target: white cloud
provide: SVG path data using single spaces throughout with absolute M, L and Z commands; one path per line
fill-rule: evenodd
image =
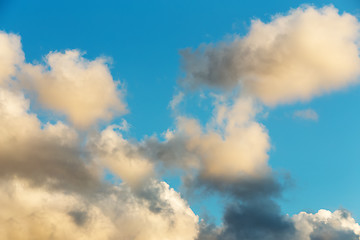
M 112 187 L 110 192 L 106 194 L 102 193 L 96 200 L 85 199 L 81 196 L 69 195 L 63 192 L 48 192 L 41 189 L 34 189 L 19 181 L 0 183 L 0 201 L 2 208 L 0 215 L 0 238 L 6 240 L 16 240 L 29 239 L 44 240 L 48 239 L 59 240 L 67 239 L 72 240 L 98 240 L 121 239 L 148 240 L 194 240 L 198 233 L 198 218 L 191 210 L 185 201 L 172 189 L 166 183 L 153 181 L 149 185 L 143 195 L 139 195 L 129 190 L 126 186 Z
M 43 124 L 37 119 L 36 115 L 28 113 L 29 107 L 29 101 L 25 99 L 21 93 L 16 93 L 0 87 L 0 179 L 9 179 L 16 178 L 25 179 L 33 185 L 42 186 L 70 191 L 88 191 L 98 187 L 99 170 L 92 162 L 88 162 L 83 158 L 87 155 L 80 147 L 80 140 L 76 131 L 60 122 L 53 124 Z
M 61 123 L 43 125 L 35 115 L 29 113 L 29 102 L 22 94 L 0 87 L 0 203 L 3 209 L 0 213 L 0 238 L 6 240 L 29 239 L 75 239 L 121 239 L 154 240 L 180 239 L 191 240 L 195 239 L 198 233 L 198 218 L 179 194 L 172 189 L 165 183 L 149 179 L 135 188 L 128 188 L 136 181 L 141 178 L 143 172 L 147 172 L 145 167 L 149 165 L 150 173 L 152 165 L 141 158 L 141 156 L 131 154 L 132 146 L 110 127 L 101 133 L 97 147 L 102 151 L 100 157 L 106 159 L 102 162 L 97 163 L 92 161 L 97 155 L 92 156 L 82 145 L 82 141 L 75 130 Z M 102 165 L 108 166 L 113 171 L 124 177 L 126 183 L 118 186 L 103 182 L 101 178 Z M 120 161 L 119 165 L 110 161 Z
M 318 9 L 311 7 L 304 7 L 292 10 L 286 15 L 275 15 L 270 23 L 264 23 L 259 20 L 252 21 L 249 33 L 244 37 L 235 36 L 233 42 L 225 42 L 214 45 L 206 45 L 193 52 L 188 49 L 182 52 L 186 76 L 182 81 L 183 85 L 190 87 L 196 87 L 204 85 L 227 88 L 232 88 L 239 85 L 247 92 L 256 96 L 268 105 L 273 105 L 301 100 L 308 100 L 315 96 L 346 87 L 357 82 L 360 71 L 359 44 L 358 46 L 360 25 L 355 16 L 345 13 L 340 15 L 337 9 L 331 6 Z
M 355 222 L 350 213 L 344 210 L 337 210 L 333 212 L 323 209 L 314 214 L 302 212 L 292 217 L 294 223 L 297 230 L 297 235 L 296 239 L 301 240 L 323 239 L 338 240 L 336 239 L 349 240 L 360 239 L 360 228 L 359 224 Z
M 0 84 L 4 83 L 5 81 L 9 80 L 10 77 L 15 75 L 17 65 L 21 65 L 24 60 L 24 52 L 23 54 L 19 35 L 12 34 L 8 34 L 4 32 L 0 31 L 0 67 L 1 65 L 0 74 Z
M 317 113 L 312 109 L 306 109 L 304 110 L 298 110 L 293 113 L 293 117 L 298 118 L 304 119 L 307 120 L 318 121 L 319 117 Z
M 276 183 L 272 182 L 272 170 L 268 163 L 270 140 L 267 129 L 255 119 L 261 111 L 254 97 L 269 105 L 308 99 L 320 94 L 345 87 L 356 82 L 360 64 L 357 42 L 359 31 L 359 24 L 355 17 L 348 14 L 339 15 L 334 7 L 318 9 L 307 7 L 293 10 L 286 16 L 276 15 L 270 23 L 265 24 L 258 20 L 253 21 L 249 34 L 243 38 L 236 37 L 233 42 L 206 47 L 194 53 L 183 51 L 187 76 L 182 83 L 192 87 L 205 84 L 210 86 L 235 87 L 240 84 L 244 91 L 231 100 L 222 95 L 215 100 L 213 117 L 204 128 L 195 118 L 178 116 L 175 130 L 166 132 L 164 142 L 159 141 L 154 137 L 138 142 L 125 139 L 118 130 L 127 130 L 128 126 L 124 121 L 122 126 L 111 125 L 101 132 L 94 131 L 78 135 L 77 130 L 61 122 L 44 124 L 30 110 L 30 103 L 22 93 L 11 88 L 11 78 L 19 78 L 22 87 L 35 93 L 43 106 L 66 115 L 76 127 L 86 128 L 100 120 L 109 120 L 115 114 L 121 114 L 126 111 L 122 92 L 114 81 L 104 58 L 98 58 L 92 61 L 85 59 L 80 52 L 75 50 L 47 55 L 45 65 L 23 64 L 24 59 L 19 36 L 0 32 L 0 83 L 6 82 L 0 88 L 0 201 L 0 239 L 76 239 L 195 240 L 199 232 L 198 219 L 185 200 L 166 183 L 154 179 L 158 163 L 167 168 L 181 168 L 196 187 L 201 184 L 216 190 L 234 192 L 243 201 L 249 203 L 257 197 L 278 191 Z M 271 220 L 286 220 L 286 230 L 296 228 L 294 239 L 304 240 L 319 239 L 354 239 L 360 235 L 360 227 L 346 211 L 339 210 L 332 213 L 323 209 L 315 214 L 302 213 L 286 218 L 273 211 L 276 205 L 270 204 L 264 214 L 256 214 L 250 228 L 237 233 L 256 231 L 258 220 L 267 217 Z M 124 181 L 119 185 L 104 182 L 101 176 L 105 167 Z M 294 116 L 315 120 L 319 119 L 315 111 L 308 109 L 295 112 Z M 235 220 L 230 216 L 245 216 L 246 222 L 257 207 L 247 212 L 239 205 L 238 214 L 228 215 L 227 221 Z M 184 95 L 181 91 L 169 104 L 173 110 L 182 100 Z M 279 224 L 264 222 L 262 228 L 266 234 Z M 222 228 L 218 228 L 214 233 L 221 234 Z M 265 203 L 266 198 L 261 198 L 260 203 Z M 238 217 L 232 226 L 240 222 Z M 255 197 L 248 192 L 257 192 Z
M 129 142 L 123 138 L 120 132 L 115 131 L 116 126 L 109 126 L 98 135 L 91 140 L 89 146 L 95 161 L 106 167 L 112 172 L 116 174 L 124 181 L 134 187 L 144 183 L 150 177 L 154 175 L 154 168 L 153 163 L 140 154 L 137 146 Z
M 122 114 L 126 112 L 125 104 L 122 100 L 123 91 L 118 89 L 118 83 L 114 82 L 104 58 L 98 58 L 92 61 L 86 60 L 78 50 L 68 50 L 63 53 L 55 52 L 49 53 L 46 57 L 46 65 L 34 65 L 28 64 L 22 68 L 21 80 L 23 85 L 37 94 L 39 102 L 45 107 L 67 115 L 71 122 L 77 126 L 85 128 L 93 124 L 98 120 L 109 120 L 115 114 Z
M 257 111 L 251 99 L 239 99 L 231 106 L 220 104 L 216 107 L 216 114 L 215 119 L 216 123 L 204 132 L 198 122 L 193 119 L 179 118 L 178 131 L 185 136 L 186 141 L 185 145 L 187 150 L 196 156 L 199 160 L 200 174 L 202 178 L 217 179 L 221 179 L 225 181 L 235 181 L 239 178 L 245 175 L 251 177 L 260 178 L 268 173 L 269 169 L 267 163 L 268 157 L 267 152 L 270 147 L 269 138 L 265 127 L 253 120 Z
M 215 107 L 213 120 L 208 123 L 206 128 L 203 128 L 196 119 L 180 116 L 177 119 L 177 127 L 163 143 L 154 138 L 150 138 L 140 144 L 140 151 L 155 162 L 159 161 L 167 167 L 172 168 L 172 167 L 185 169 L 186 173 L 192 175 L 192 179 L 208 187 L 216 189 L 225 185 L 230 186 L 235 186 L 246 189 L 245 185 L 253 181 L 259 183 L 271 176 L 271 169 L 268 165 L 268 152 L 270 148 L 269 136 L 265 127 L 259 123 L 255 121 L 255 117 L 259 110 L 256 105 L 253 99 L 240 97 L 230 104 L 228 101 L 215 103 Z M 256 188 L 254 183 L 252 189 Z

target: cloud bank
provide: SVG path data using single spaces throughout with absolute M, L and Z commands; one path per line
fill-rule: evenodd
M 359 23 L 355 17 L 345 13 L 341 14 L 332 6 L 320 9 L 304 7 L 293 10 L 286 15 L 277 15 L 268 23 L 254 20 L 246 37 L 235 36 L 233 41 L 206 46 L 195 51 L 186 50 L 182 52 L 186 77 L 180 81 L 183 86 L 193 88 L 219 87 L 232 90 L 240 87 L 240 91 L 233 95 L 221 92 L 214 95 L 212 116 L 204 126 L 194 117 L 175 111 L 180 102 L 186 100 L 185 93 L 180 92 L 169 105 L 176 115 L 174 128 L 166 130 L 165 140 L 150 136 L 139 141 L 126 139 L 122 133 L 124 126 L 110 125 L 102 129 L 97 124 L 102 121 L 111 121 L 114 114 L 125 114 L 126 108 L 123 93 L 109 71 L 105 58 L 88 59 L 78 50 L 48 53 L 43 64 L 26 63 L 19 36 L 0 32 L 0 85 L 0 203 L 2 207 L 0 214 L 0 239 L 96 239 L 113 240 L 117 239 L 150 240 L 229 240 L 246 239 L 279 240 L 283 239 L 310 240 L 340 239 L 345 240 L 360 239 L 360 227 L 347 210 L 320 210 L 315 214 L 302 212 L 291 216 L 282 213 L 276 199 L 286 187 L 286 179 L 281 179 L 268 163 L 271 140 L 268 131 L 258 118 L 263 106 L 310 99 L 315 96 L 346 87 L 356 82 L 360 65 L 358 47 Z M 196 215 L 183 197 L 161 179 L 161 173 L 174 169 L 181 170 L 183 186 L 188 190 L 211 194 L 215 192 L 222 194 L 226 205 L 222 225 L 215 226 Z M 37 104 L 66 118 L 53 124 L 40 119 L 32 110 L 33 104 Z M 315 114 L 309 110 L 296 113 L 300 117 L 314 118 Z
M 13 64 L 4 76 L 4 85 L 0 87 L 0 201 L 2 208 L 0 215 L 0 239 L 30 239 L 138 239 L 195 239 L 198 233 L 198 218 L 192 211 L 185 200 L 166 183 L 155 179 L 151 176 L 152 164 L 140 156 L 131 154 L 131 145 L 109 127 L 102 132 L 94 134 L 90 131 L 84 140 L 76 129 L 61 121 L 54 123 L 43 123 L 30 109 L 31 102 L 19 88 L 18 81 L 25 92 L 35 90 L 27 87 L 35 85 L 40 94 L 49 90 L 53 91 L 55 104 L 59 103 L 69 115 L 69 120 L 77 126 L 86 126 L 104 115 L 108 107 L 120 102 L 115 96 L 116 85 L 103 62 L 90 62 L 80 57 L 77 51 L 69 51 L 48 57 L 53 72 L 39 72 L 44 70 L 42 66 L 35 66 L 11 60 Z M 74 113 L 80 116 L 73 119 L 71 106 L 62 101 L 67 97 L 72 98 L 76 107 L 81 107 L 95 100 L 87 98 L 93 95 L 97 101 L 100 96 L 106 100 L 94 106 L 96 114 L 88 109 Z M 0 45 L 18 46 L 20 42 L 19 36 L 3 34 Z M 122 183 L 112 184 L 104 179 L 104 169 L 110 169 L 122 179 Z M 0 53 L 2 59 L 8 59 L 4 54 L 16 56 L 19 48 L 14 48 Z M 146 175 L 147 182 L 139 181 L 142 175 Z M 24 77 L 24 73 L 29 75 L 33 78 Z
M 52 239 L 56 240 L 67 239 L 71 240 L 88 239 L 100 240 L 117 239 L 155 240 L 160 239 L 194 239 L 197 235 L 197 226 L 198 218 L 179 195 L 164 182 L 151 182 L 143 195 L 135 194 L 125 186 L 112 187 L 108 193 L 103 193 L 95 200 L 90 201 L 85 198 L 60 192 L 50 192 L 39 189 L 28 188 L 23 182 L 14 181 L 2 184 L 0 193 L 2 208 L 0 215 L 0 239 L 36 239 L 41 240 Z

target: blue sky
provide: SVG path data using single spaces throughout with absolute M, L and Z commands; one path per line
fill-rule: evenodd
M 161 138 L 161 134 L 167 130 L 176 128 L 176 112 L 172 111 L 168 104 L 179 91 L 186 91 L 177 83 L 184 75 L 179 51 L 186 48 L 196 49 L 199 45 L 219 42 L 234 34 L 246 35 L 254 18 L 268 23 L 273 15 L 285 13 L 306 3 L 319 8 L 329 4 L 344 12 L 360 17 L 360 3 L 356 0 L 312 1 L 200 1 L 91 1 L 32 1 L 10 0 L 0 2 L 0 30 L 20 35 L 26 61 L 33 64 L 42 63 L 44 58 L 49 52 L 64 51 L 70 49 L 77 49 L 86 53 L 83 57 L 92 60 L 100 56 L 110 57 L 110 70 L 114 80 L 120 80 L 126 90 L 125 99 L 129 113 L 112 119 L 109 123 L 118 124 L 124 117 L 131 127 L 124 135 L 128 138 L 139 141 L 147 137 L 156 135 Z M 282 176 L 291 176 L 290 185 L 283 190 L 282 197 L 277 198 L 282 213 L 292 215 L 304 211 L 316 213 L 319 209 L 327 209 L 333 211 L 344 208 L 350 211 L 356 220 L 360 222 L 360 193 L 357 189 L 357 185 L 360 180 L 360 110 L 357 105 L 360 100 L 360 86 L 355 84 L 308 100 L 264 107 L 265 117 L 258 117 L 259 121 L 267 128 L 270 138 L 269 165 Z M 211 116 L 213 107 L 209 97 L 204 100 L 199 95 L 200 91 L 189 91 L 179 106 L 179 111 L 187 116 L 197 117 L 201 123 L 206 123 Z M 205 197 L 189 197 L 188 201 L 196 214 L 209 214 L 217 224 L 221 225 L 224 205 L 217 202 L 222 200 L 221 193 L 214 193 Z M 179 173 L 171 170 L 164 177 L 170 185 L 185 195 L 185 190 L 181 187 Z M 317 115 L 316 119 L 295 116 L 294 112 L 312 109 Z M 53 120 L 52 115 L 30 105 L 42 121 Z M 108 124 L 103 124 L 98 128 L 105 129 Z

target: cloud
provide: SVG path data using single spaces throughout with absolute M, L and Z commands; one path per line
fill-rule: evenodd
M 48 54 L 45 59 L 45 65 L 37 65 L 27 64 L 22 68 L 21 81 L 24 87 L 35 92 L 40 103 L 45 107 L 66 115 L 73 124 L 79 127 L 86 128 L 93 124 L 99 120 L 110 120 L 114 114 L 122 114 L 126 112 L 126 105 L 123 101 L 123 90 L 118 89 L 120 83 L 114 82 L 107 65 L 105 58 L 98 58 L 92 61 L 86 60 L 78 50 L 68 50 L 63 53 L 57 52 L 53 52 Z
M 14 61 L 5 66 L 10 68 L 5 75 L 7 83 L 0 87 L 0 203 L 2 207 L 0 214 L 0 239 L 36 239 L 41 240 L 50 239 L 94 239 L 98 240 L 123 239 L 145 240 L 178 239 L 193 240 L 198 234 L 198 218 L 189 207 L 186 201 L 166 183 L 152 178 L 152 164 L 133 150 L 136 146 L 127 141 L 115 130 L 116 126 L 110 126 L 101 132 L 93 131 L 79 133 L 76 129 L 59 121 L 55 123 L 44 123 L 34 114 L 30 112 L 30 102 L 17 85 L 19 75 L 22 84 L 26 84 L 39 93 L 39 99 L 50 103 L 50 107 L 60 107 L 73 120 L 75 125 L 84 127 L 96 120 L 103 118 L 114 100 L 119 101 L 115 86 L 106 66 L 101 59 L 90 61 L 83 59 L 78 52 L 70 51 L 63 54 L 55 53 L 48 55 L 49 71 L 43 66 L 24 65 L 20 66 Z M 104 168 L 109 168 L 124 180 L 121 184 L 106 182 L 103 178 Z M 90 108 L 77 111 L 71 107 L 83 107 L 87 104 L 93 105 L 96 114 L 91 113 Z M 54 100 L 49 100 L 47 90 L 53 93 Z M 73 101 L 74 106 L 67 105 L 66 100 Z M 126 122 L 119 128 L 126 131 Z M 148 181 L 138 181 L 145 175 Z M 5 58 L 4 52 L 0 52 L 0 59 Z M 4 45 L 5 40 L 0 38 L 0 45 Z M 20 76 L 16 70 L 22 71 Z M 99 101 L 98 105 L 91 101 Z M 142 183 L 136 186 L 137 181 Z
M 113 229 L 109 220 L 101 214 L 98 207 L 89 207 L 77 197 L 59 192 L 49 192 L 39 189 L 28 188 L 23 182 L 17 181 L 9 181 L 1 184 L 0 199 L 3 210 L 0 214 L 0 238 L 12 240 L 31 239 L 36 239 L 43 240 L 51 238 L 56 240 L 65 239 L 73 240 L 78 239 L 108 239 Z M 74 218 L 74 212 L 86 211 L 87 218 L 83 224 L 78 224 Z
M 295 232 L 295 228 L 288 216 L 281 215 L 279 206 L 273 202 L 268 200 L 259 200 L 254 202 L 250 202 L 243 204 L 237 204 L 228 206 L 224 216 L 224 228 L 220 235 L 219 239 L 230 240 L 240 239 L 247 240 L 258 240 L 262 239 L 271 240 L 292 239 L 292 237 Z
M 4 68 L 0 72 L 0 185 L 0 239 L 7 239 L 90 239 L 178 240 L 293 239 L 298 240 L 359 239 L 360 227 L 346 210 L 331 212 L 322 209 L 317 214 L 300 213 L 291 217 L 282 213 L 274 199 L 282 194 L 283 186 L 268 162 L 271 143 L 268 130 L 257 118 L 262 112 L 258 99 L 268 105 L 309 99 L 320 94 L 345 87 L 355 82 L 360 64 L 357 45 L 359 26 L 357 19 L 347 13 L 340 15 L 334 7 L 321 8 L 304 7 L 290 11 L 288 15 L 276 15 L 270 23 L 253 21 L 249 34 L 243 38 L 235 37 L 233 41 L 207 46 L 193 52 L 186 50 L 182 52 L 187 76 L 182 81 L 183 85 L 192 88 L 207 86 L 242 89 L 236 96 L 222 95 L 215 97 L 212 117 L 204 126 L 194 117 L 177 115 L 174 129 L 168 129 L 165 140 L 161 141 L 154 136 L 140 141 L 126 139 L 121 133 L 127 129 L 126 121 L 122 126 L 111 125 L 100 131 L 87 128 L 99 121 L 110 120 L 113 115 L 126 113 L 123 92 L 113 79 L 105 59 L 86 60 L 78 50 L 48 53 L 43 64 L 25 64 L 19 36 L 0 32 L 0 62 Z M 167 169 L 181 169 L 184 186 L 192 190 L 216 191 L 222 194 L 227 204 L 221 226 L 217 227 L 200 220 L 180 195 L 166 183 L 156 178 Z M 66 115 L 75 128 L 62 122 L 44 123 L 31 111 L 30 100 L 24 98 L 31 92 L 42 106 Z M 105 169 L 118 176 L 122 182 L 106 182 L 103 175 Z M 173 110 L 182 100 L 184 95 L 181 91 L 169 104 Z M 304 111 L 299 116 L 314 117 L 313 113 Z
M 0 160 L 0 178 L 5 179 L 20 178 L 25 179 L 34 186 L 45 186 L 70 191 L 80 192 L 93 190 L 100 186 L 99 181 L 100 176 L 99 171 L 94 164 L 86 161 L 86 152 L 80 149 L 80 140 L 75 130 L 59 122 L 55 124 L 43 124 L 37 119 L 36 115 L 28 113 L 29 107 L 29 101 L 25 99 L 21 93 L 16 93 L 6 89 L 0 88 Z
M 314 214 L 302 212 L 292 217 L 296 227 L 297 231 L 297 239 L 302 240 L 333 240 L 337 239 L 348 240 L 356 240 L 360 239 L 360 227 L 358 223 L 356 223 L 349 212 L 345 210 L 337 210 L 333 212 L 323 209 Z
M 114 126 L 109 126 L 98 135 L 90 140 L 89 148 L 95 161 L 104 166 L 121 178 L 122 180 L 135 187 L 147 180 L 150 177 L 154 175 L 154 164 L 143 156 L 139 151 L 136 145 L 129 142 L 123 138 L 120 132 L 116 132 L 115 129 L 120 127 Z
M 14 181 L 0 184 L 0 201 L 2 208 L 0 215 L 0 238 L 13 240 L 28 239 L 35 239 L 40 240 L 51 239 L 58 240 L 67 239 L 71 240 L 88 239 L 100 240 L 121 239 L 148 240 L 164 240 L 168 239 L 181 240 L 192 240 L 198 235 L 198 229 L 197 224 L 198 218 L 191 210 L 185 201 L 172 189 L 166 183 L 153 181 L 148 186 L 147 192 L 152 192 L 152 198 L 146 198 L 146 194 L 140 197 L 125 186 L 114 187 L 106 194 L 101 194 L 97 200 L 89 202 L 86 198 L 67 194 L 63 192 L 48 192 L 41 189 L 28 188 L 22 182 Z M 149 207 L 156 203 L 158 208 L 156 212 Z
M 345 210 L 337 210 L 333 212 L 322 209 L 314 214 L 302 212 L 291 217 L 288 215 L 282 215 L 279 206 L 270 199 L 260 199 L 250 202 L 231 204 L 227 207 L 224 217 L 224 221 L 222 226 L 218 227 L 202 224 L 200 229 L 201 231 L 197 240 L 234 240 L 238 239 L 249 240 L 279 240 L 283 239 L 304 240 L 356 240 L 360 239 L 360 226 L 354 220 L 349 212 Z
M 139 152 L 154 162 L 160 162 L 166 168 L 180 168 L 184 170 L 186 175 L 183 180 L 188 189 L 202 189 L 210 191 L 219 191 L 226 194 L 234 195 L 238 197 L 247 198 L 257 195 L 270 195 L 277 194 L 282 188 L 274 177 L 271 169 L 268 164 L 268 152 L 270 148 L 270 141 L 266 128 L 261 124 L 255 121 L 255 117 L 260 110 L 253 99 L 244 97 L 239 97 L 235 99 L 215 101 L 213 117 L 208 123 L 206 128 L 202 127 L 196 119 L 182 116 L 178 116 L 176 129 L 170 133 L 168 138 L 162 142 L 154 137 L 139 143 Z
M 186 76 L 180 82 L 184 87 L 193 88 L 204 86 L 217 87 L 230 89 L 240 85 L 243 90 L 257 97 L 267 105 L 273 106 L 282 103 L 287 103 L 302 100 L 307 100 L 319 95 L 346 87 L 357 82 L 360 66 L 358 46 L 360 25 L 355 16 L 346 13 L 340 14 L 336 8 L 329 6 L 319 9 L 310 6 L 306 6 L 291 11 L 286 15 L 275 15 L 269 23 L 264 23 L 259 20 L 253 20 L 249 32 L 245 37 L 235 36 L 233 40 L 214 44 L 204 45 L 194 51 L 186 49 L 181 52 L 183 59 L 183 66 Z
M 313 109 L 306 109 L 304 110 L 298 110 L 293 113 L 293 117 L 307 120 L 318 121 L 319 116 L 318 115 Z
M 179 92 L 178 94 L 174 96 L 172 100 L 170 101 L 169 105 L 172 110 L 173 110 L 180 104 L 184 97 L 184 93 L 183 92 Z
M 12 34 L 8 34 L 4 32 L 0 31 L 0 67 L 1 65 L 0 74 L 0 84 L 2 84 L 6 81 L 12 76 L 14 76 L 16 72 L 17 66 L 22 64 L 24 60 L 24 52 L 23 54 L 20 38 L 18 35 Z

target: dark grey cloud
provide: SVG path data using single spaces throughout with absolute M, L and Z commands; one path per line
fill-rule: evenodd
M 199 225 L 199 234 L 196 240 L 219 240 L 219 236 L 220 230 L 215 224 L 211 223 L 207 223 L 207 222 L 203 220 Z
M 223 219 L 223 226 L 217 226 L 203 222 L 200 225 L 200 233 L 197 240 L 290 240 L 304 240 L 308 239 L 313 240 L 360 240 L 360 227 L 354 220 L 349 212 L 345 210 L 337 210 L 333 212 L 325 210 L 321 210 L 317 213 L 313 214 L 302 212 L 291 217 L 281 213 L 280 208 L 273 199 L 267 198 L 263 198 L 245 202 L 234 202 L 229 204 L 226 209 Z
M 241 239 L 244 240 L 287 240 L 291 238 L 295 232 L 295 228 L 293 222 L 287 217 L 281 214 L 279 206 L 271 200 L 265 200 L 259 199 L 254 201 L 238 204 L 229 205 L 224 216 L 224 231 L 220 234 L 220 239 L 233 240 Z
M 233 197 L 239 200 L 248 200 L 271 197 L 279 197 L 286 186 L 278 181 L 274 175 L 270 174 L 258 178 L 254 178 L 250 176 L 244 178 L 240 177 L 232 182 L 226 182 L 220 181 L 216 179 L 211 180 L 207 179 L 205 180 L 200 177 L 202 176 L 196 176 L 195 178 L 189 177 L 184 177 L 184 183 L 188 189 L 199 190 L 203 190 L 209 192 L 217 191 L 225 195 Z
M 76 225 L 80 226 L 84 226 L 86 222 L 87 222 L 89 217 L 87 212 L 85 211 L 74 210 L 67 213 L 72 217 L 73 221 L 77 224 Z
M 268 198 L 263 199 L 255 199 L 251 201 L 230 203 L 227 207 L 223 219 L 223 227 L 216 227 L 210 224 L 210 225 L 203 224 L 198 240 L 268 240 L 283 240 L 294 239 L 296 230 L 294 223 L 289 216 L 282 215 L 279 206 L 272 200 Z
M 188 89 L 194 89 L 206 86 L 223 88 L 228 89 L 238 84 L 241 74 L 238 70 L 235 60 L 236 54 L 240 54 L 236 50 L 235 43 L 229 42 L 227 43 L 223 43 L 216 45 L 213 44 L 200 46 L 199 49 L 193 50 L 189 48 L 181 50 L 180 54 L 182 58 L 182 68 L 186 74 L 185 78 L 179 80 L 180 85 Z
M 92 168 L 81 155 L 82 155 L 77 148 L 62 146 L 54 142 L 45 141 L 35 138 L 31 142 L 27 142 L 27 146 L 19 146 L 19 149 L 11 152 L 0 151 L 0 177 L 4 179 L 17 177 L 25 180 L 33 186 L 39 187 L 40 186 L 55 190 L 66 191 L 77 193 L 88 193 L 95 192 L 100 189 L 103 185 L 98 174 Z

